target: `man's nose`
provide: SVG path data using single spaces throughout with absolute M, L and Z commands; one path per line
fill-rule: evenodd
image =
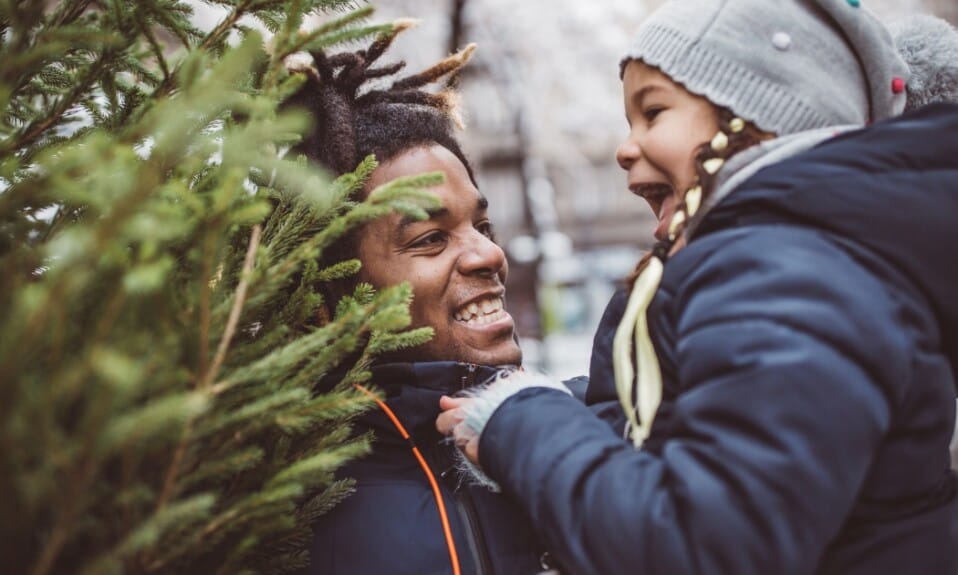
M 459 269 L 462 274 L 478 274 L 492 276 L 501 274 L 504 280 L 507 269 L 507 262 L 505 254 L 501 247 L 486 235 L 477 230 L 470 234 L 469 239 L 463 247 L 463 251 L 459 259 Z

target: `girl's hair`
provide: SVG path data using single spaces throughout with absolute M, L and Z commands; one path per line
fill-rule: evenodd
M 717 174 L 706 169 L 705 164 L 711 160 L 719 160 L 726 161 L 736 154 L 766 140 L 773 139 L 775 135 L 761 130 L 750 122 L 744 122 L 727 108 L 715 106 L 720 131 L 727 139 L 727 144 L 716 149 L 710 141 L 698 147 L 695 157 L 696 182 L 690 190 L 697 186 L 701 188 L 700 202 L 703 206 L 714 192 Z M 674 230 L 670 230 L 670 237 L 660 242 L 640 260 L 636 267 L 626 280 L 627 285 L 632 286 L 640 273 L 647 266 L 649 258 L 657 256 L 664 261 L 674 245 L 682 236 L 690 219 L 687 200 L 688 190 L 683 190 L 681 199 L 675 211 L 681 220 Z M 741 126 L 732 125 L 741 122 Z
M 370 86 L 374 80 L 381 83 L 404 68 L 406 62 L 375 66 L 397 35 L 409 26 L 397 25 L 392 31 L 380 37 L 365 49 L 332 55 L 321 52 L 310 53 L 315 64 L 305 68 L 306 80 L 302 87 L 284 102 L 284 108 L 304 110 L 313 121 L 313 128 L 290 153 L 303 155 L 337 175 L 352 172 L 367 155 L 374 155 L 380 165 L 413 148 L 437 144 L 449 150 L 461 161 L 475 184 L 473 171 L 454 135 L 454 127 L 461 124 L 457 116 L 457 96 L 451 88 L 455 78 L 474 50 L 473 45 L 444 59 L 420 73 L 396 79 L 387 88 Z M 361 227 L 345 234 L 325 250 L 319 263 L 320 267 L 357 257 Z M 340 299 L 355 287 L 355 277 L 319 286 L 325 302 L 325 314 L 332 313 Z M 449 79 L 438 93 L 427 92 L 424 88 L 445 78 Z M 364 187 L 353 200 L 362 201 L 370 191 Z

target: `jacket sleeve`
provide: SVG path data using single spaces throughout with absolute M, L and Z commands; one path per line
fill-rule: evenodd
M 528 513 L 554 553 L 576 574 L 643 573 L 810 574 L 847 516 L 889 422 L 897 390 L 907 377 L 908 358 L 894 306 L 882 285 L 847 254 L 817 232 L 769 227 L 770 231 L 705 237 L 677 257 L 711 254 L 691 268 L 669 310 L 677 327 L 675 350 L 680 392 L 667 418 L 652 431 L 665 437 L 659 448 L 635 450 L 578 402 L 553 390 L 527 389 L 508 399 L 494 414 L 480 437 L 480 464 Z M 709 241 L 722 245 L 709 252 Z

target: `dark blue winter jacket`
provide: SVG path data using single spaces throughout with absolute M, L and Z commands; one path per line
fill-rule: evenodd
M 948 446 L 954 424 L 958 349 L 958 106 L 941 105 L 831 140 L 807 152 L 761 170 L 706 214 L 687 247 L 671 258 L 647 317 L 663 374 L 663 400 L 646 443 L 638 452 L 578 403 L 553 390 L 532 387 L 511 397 L 493 414 L 480 439 L 480 464 L 530 514 L 550 548 L 574 574 L 890 574 L 954 575 L 958 569 L 958 504 L 955 475 L 949 469 Z M 590 401 L 615 399 L 609 363 L 601 358 L 594 363 Z M 612 338 L 623 301 L 618 296 L 595 342 L 600 346 Z
M 404 440 L 382 410 L 374 409 L 364 415 L 357 426 L 359 432 L 374 432 L 373 453 L 342 468 L 341 476 L 356 478 L 356 491 L 315 523 L 310 567 L 304 572 L 311 575 L 447 575 L 453 572 L 436 501 L 427 478 L 411 451 L 410 444 Z M 493 368 L 449 362 L 380 365 L 373 369 L 373 384 L 387 395 L 386 401 L 423 454 L 439 484 L 462 569 L 463 575 L 531 575 L 539 572 L 544 549 L 536 542 L 532 527 L 509 500 L 480 486 L 462 484 L 453 466 L 453 446 L 442 439 L 434 427 L 439 411 L 439 398 L 488 379 L 496 373 Z

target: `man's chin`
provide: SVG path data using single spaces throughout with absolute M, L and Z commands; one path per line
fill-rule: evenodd
M 466 342 L 460 342 L 457 360 L 466 363 L 493 366 L 521 365 L 522 357 L 522 352 L 515 340 L 511 335 L 507 338 L 500 340 L 494 345 L 470 345 Z

